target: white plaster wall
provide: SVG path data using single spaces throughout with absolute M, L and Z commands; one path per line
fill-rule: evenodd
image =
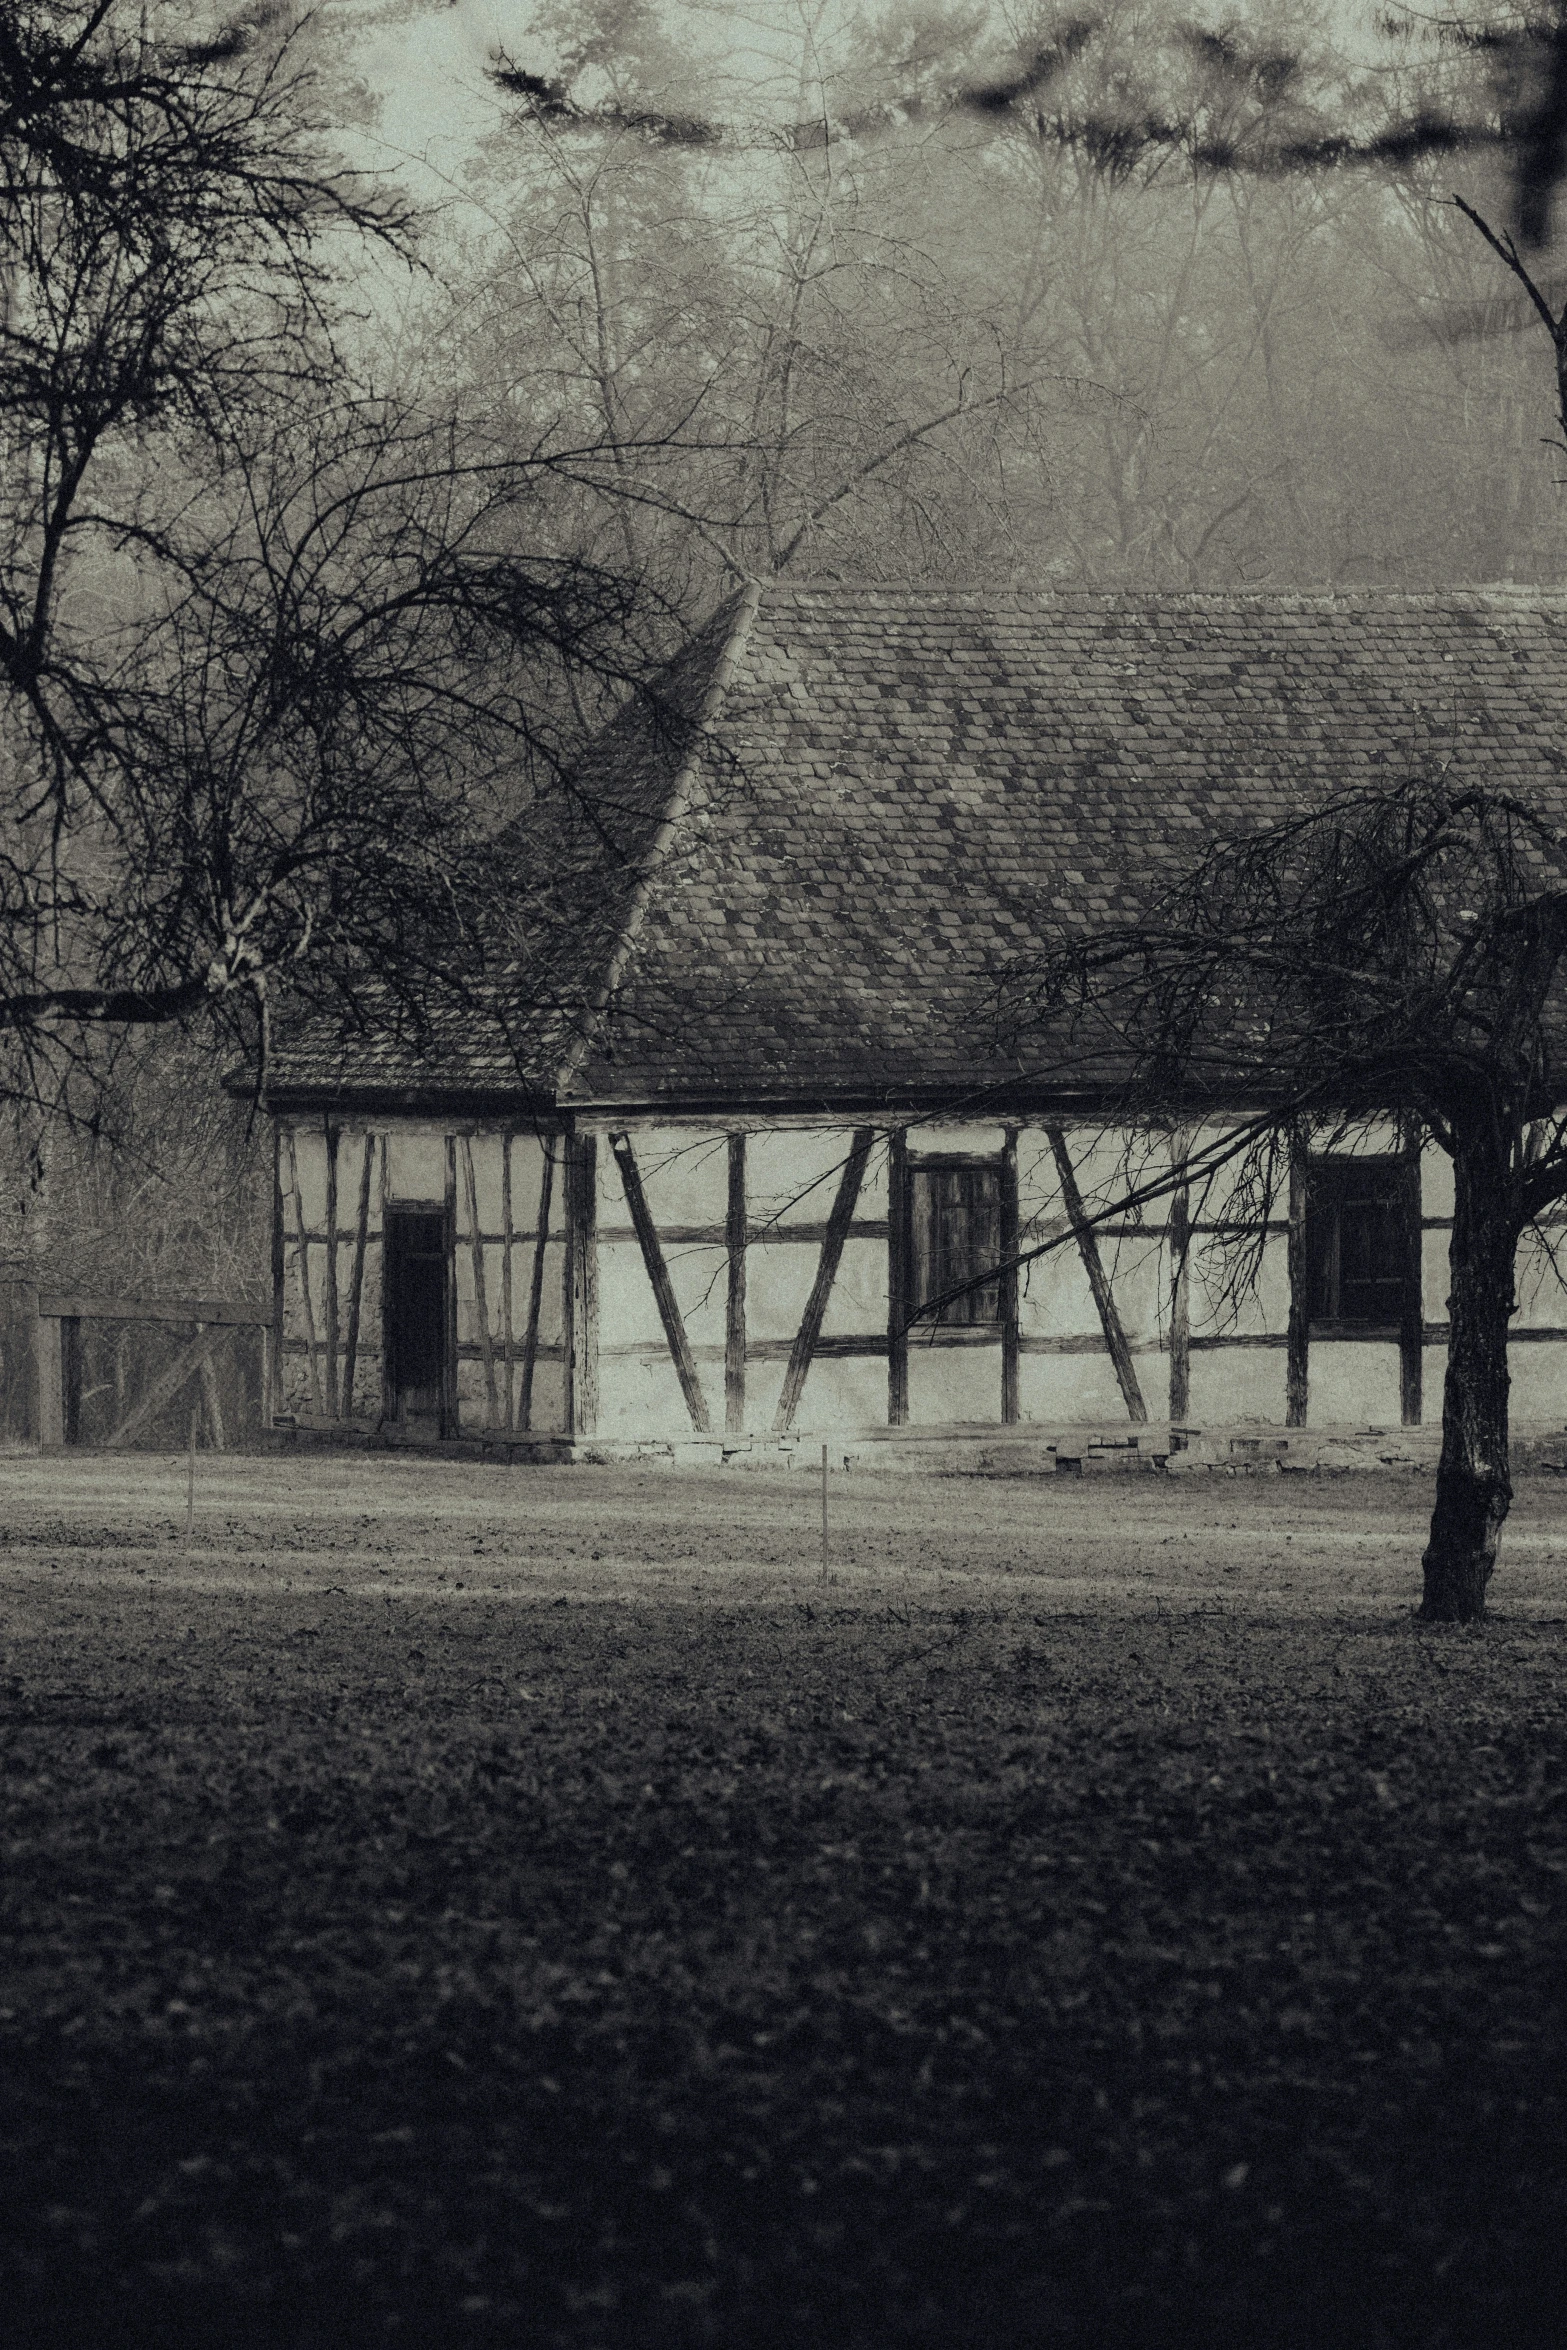
M 388 1133 L 387 1176 L 387 1198 L 394 1203 L 440 1204 L 445 1200 L 447 1169 L 447 1139 L 440 1129 L 396 1129 Z
M 1515 1424 L 1534 1419 L 1559 1426 L 1567 1423 L 1567 1344 L 1535 1343 L 1511 1347 L 1508 1354 L 1511 1377 L 1511 1411 Z M 1436 1419 L 1440 1413 L 1440 1378 L 1427 1392 L 1426 1406 L 1427 1418 Z
M 771 1429 L 781 1396 L 787 1366 L 783 1360 L 761 1361 L 748 1361 L 746 1376 L 746 1426 L 749 1431 L 763 1433 Z M 875 1425 L 886 1420 L 886 1373 L 883 1364 L 879 1413 Z M 825 1372 L 835 1366 L 819 1362 L 808 1377 L 807 1387 L 818 1370 Z M 819 1384 L 818 1394 L 828 1394 L 829 1387 Z
M 958 1153 L 999 1154 L 1004 1147 L 1007 1129 L 1001 1124 L 949 1123 L 914 1123 L 906 1128 L 906 1146 L 912 1156 Z
M 563 1183 L 562 1144 L 559 1137 L 542 1138 L 529 1132 L 512 1137 L 512 1218 L 514 1234 L 531 1235 L 537 1227 L 544 1161 L 547 1149 L 553 1156 L 550 1217 L 551 1230 L 560 1231 L 563 1226 Z M 490 1229 L 499 1229 L 498 1210 L 496 1222 Z
M 1428 1345 L 1422 1348 L 1422 1424 L 1436 1425 L 1440 1423 L 1447 1354 L 1445 1347 Z M 1512 1365 L 1515 1369 L 1524 1349 L 1513 1350 Z
M 1102 1262 L 1124 1330 L 1130 1340 L 1152 1339 L 1163 1335 L 1168 1319 L 1168 1264 L 1161 1233 L 1108 1239 L 1102 1245 Z
M 912 1425 L 963 1422 L 1001 1422 L 1001 1349 L 999 1339 L 982 1347 L 945 1347 L 920 1344 L 911 1336 L 908 1360 L 909 1421 Z
M 1250 1335 L 1287 1333 L 1289 1313 L 1288 1251 L 1286 1235 L 1268 1236 L 1254 1289 L 1233 1297 L 1228 1287 L 1226 1260 L 1222 1248 L 1201 1238 L 1193 1241 L 1189 1253 L 1188 1323 L 1192 1336 L 1232 1333 Z
M 1025 1334 L 1057 1337 L 1098 1335 L 1101 1327 L 1088 1279 L 1074 1242 L 1070 1243 L 1025 1267 L 1020 1281 L 1019 1314 L 1020 1331 Z
M 563 1240 L 550 1240 L 545 1249 L 541 1290 L 538 1341 L 540 1345 L 555 1345 L 563 1342 L 565 1322 L 565 1292 L 566 1248 Z M 518 1324 L 525 1334 L 527 1305 L 532 1277 L 532 1252 L 527 1255 L 525 1281 L 519 1291 Z
M 565 1426 L 565 1393 L 566 1373 L 563 1361 L 536 1361 L 532 1393 L 531 1428 L 536 1431 L 557 1431 Z M 518 1415 L 520 1428 L 521 1368 L 517 1372 Z
M 601 1349 L 608 1351 L 620 1345 L 663 1343 L 662 1324 L 636 1241 L 612 1241 L 600 1235 L 598 1252 L 598 1283 Z
M 655 1357 L 600 1356 L 598 1433 L 611 1438 L 676 1438 L 692 1434 L 692 1424 L 672 1361 L 665 1350 Z M 722 1367 L 703 1364 L 698 1367 L 708 1405 L 710 1427 L 716 1432 L 723 1427 Z
M 1567 1293 L 1560 1274 L 1567 1273 L 1567 1229 L 1560 1229 L 1550 1234 L 1550 1247 L 1540 1234 L 1526 1233 L 1519 1247 L 1515 1276 L 1516 1292 L 1519 1304 L 1516 1326 L 1529 1327 L 1559 1326 L 1567 1322 Z
M 285 1133 L 282 1146 L 280 1174 L 283 1189 L 286 1221 L 293 1228 L 293 1183 L 296 1175 L 305 1228 L 318 1231 L 325 1223 L 327 1151 L 324 1133 L 319 1126 L 304 1126 Z
M 1312 1339 L 1309 1357 L 1308 1424 L 1345 1421 L 1370 1426 L 1399 1426 L 1401 1421 L 1400 1357 L 1396 1343 L 1352 1342 Z
M 1078 1355 L 1022 1355 L 1019 1368 L 1020 1410 L 1023 1420 L 1067 1426 L 1113 1426 L 1127 1420 L 1127 1410 L 1107 1352 Z M 1167 1383 L 1160 1356 L 1149 1355 L 1134 1357 L 1152 1420 L 1165 1410 Z M 999 1419 L 1000 1380 L 997 1366 L 994 1417 Z
M 888 1380 L 886 1360 L 873 1358 L 817 1358 L 811 1365 L 794 1422 L 795 1428 L 806 1435 L 817 1430 L 825 1434 L 887 1424 Z M 770 1427 L 772 1411 L 767 1409 L 764 1416 L 748 1413 L 752 1427 Z M 774 1407 L 782 1385 L 782 1367 L 767 1366 L 778 1369 L 777 1387 L 772 1398 Z
M 647 1206 L 656 1228 L 672 1225 L 724 1226 L 727 1198 L 727 1140 L 725 1134 L 710 1129 L 644 1125 L 629 1127 L 628 1131 Z M 608 1138 L 610 1130 L 599 1133 L 597 1153 L 598 1213 L 601 1225 L 624 1226 L 631 1222 L 622 1177 Z
M 610 1239 L 599 1236 L 599 1312 L 601 1348 L 607 1351 L 619 1345 L 666 1341 L 653 1287 L 637 1239 Z M 724 1340 L 727 1285 L 726 1252 L 715 1246 L 693 1244 L 667 1248 L 665 1261 L 671 1287 L 691 1346 L 722 1345 Z
M 820 1249 L 815 1243 L 781 1240 L 752 1243 L 747 1253 L 747 1332 L 749 1341 L 765 1340 L 792 1341 L 799 1325 L 815 1279 Z
M 469 1207 L 465 1158 L 471 1160 L 479 1231 L 483 1233 L 499 1233 L 503 1228 L 503 1182 L 504 1136 L 497 1132 L 478 1132 L 464 1137 L 458 1146 L 456 1206 L 460 1227 L 466 1231 Z
M 372 1216 L 364 1266 L 358 1346 L 351 1409 L 352 1417 L 378 1422 L 383 1406 L 383 1336 L 381 1310 L 382 1260 L 380 1221 L 372 1193 Z
M 824 1334 L 886 1337 L 889 1308 L 889 1250 L 885 1238 L 852 1237 L 845 1241 L 823 1324 Z M 810 1277 L 813 1282 L 821 1249 L 805 1247 L 796 1252 L 810 1260 Z
M 1450 1285 L 1449 1253 L 1450 1233 L 1445 1229 L 1422 1231 L 1422 1314 L 1425 1321 L 1444 1322 L 1447 1318 L 1447 1302 Z
M 1437 1145 L 1428 1140 L 1423 1143 L 1421 1153 L 1421 1177 L 1422 1211 L 1425 1216 L 1451 1217 L 1454 1205 L 1454 1184 L 1452 1163 L 1447 1153 Z
M 1185 1423 L 1195 1427 L 1254 1421 L 1283 1427 L 1287 1414 L 1287 1356 L 1283 1347 L 1229 1352 L 1195 1351 L 1190 1357 L 1189 1404 Z
M 713 1346 L 720 1348 L 724 1345 L 727 1307 L 727 1253 L 721 1245 L 677 1245 L 666 1252 L 666 1263 L 671 1286 L 692 1347 Z
M 754 1130 L 747 1137 L 748 1212 L 751 1223 L 827 1222 L 852 1142 L 853 1126 Z M 855 1209 L 856 1218 L 885 1217 L 887 1204 L 887 1143 L 879 1137 L 865 1168 Z

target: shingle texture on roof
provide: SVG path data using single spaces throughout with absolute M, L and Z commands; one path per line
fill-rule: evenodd
M 600 743 L 585 781 L 611 804 L 613 845 L 579 836 L 559 889 L 585 906 L 570 984 L 530 966 L 525 937 L 500 990 L 509 1020 L 458 1022 L 436 1061 L 349 1044 L 337 1065 L 350 1083 L 499 1084 L 506 1066 L 581 1102 L 813 1101 L 962 1088 L 1004 1075 L 960 1017 L 1011 956 L 1144 907 L 1216 837 L 1269 822 L 1350 788 L 1434 770 L 1560 803 L 1567 724 L 1567 593 L 1516 591 L 1147 594 L 776 584 L 715 616 L 674 674 L 662 723 L 632 716 Z

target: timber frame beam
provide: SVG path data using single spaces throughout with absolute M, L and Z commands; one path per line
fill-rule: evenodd
M 694 1431 L 703 1434 L 711 1432 L 708 1406 L 662 1248 L 648 1206 L 629 1132 L 614 1132 L 609 1137 L 644 1264 L 653 1292 L 667 1343 Z
M 873 1128 L 857 1128 L 854 1133 L 830 1215 L 815 1278 L 788 1361 L 781 1395 L 773 1423 L 775 1433 L 785 1433 L 791 1428 L 821 1334 L 822 1326 L 875 1136 Z
M 1071 1224 L 1129 1419 L 1135 1424 L 1147 1424 L 1148 1413 L 1128 1341 L 1101 1258 L 1094 1228 L 1088 1218 L 1062 1126 L 1050 1123 L 1045 1129 L 1057 1170 L 1064 1205 Z

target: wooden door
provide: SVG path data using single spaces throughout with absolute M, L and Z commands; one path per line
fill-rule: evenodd
M 451 1432 L 455 1389 L 452 1300 L 452 1241 L 446 1209 L 390 1207 L 384 1219 L 383 1316 L 388 1417 L 407 1433 L 432 1439 Z

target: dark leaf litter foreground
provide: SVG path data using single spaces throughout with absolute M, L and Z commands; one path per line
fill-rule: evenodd
M 785 1477 L 205 1461 L 194 1545 L 170 1463 L 0 1463 L 4 1837 L 0 2226 L 8 2339 L 77 2345 L 410 2343 L 803 2346 L 1556 2344 L 1567 2332 L 1567 1698 L 1567 1493 L 1546 1480 L 1524 1489 L 1486 1628 L 1424 1631 L 1411 1622 L 1426 1485 L 1410 1478 L 1039 1486 L 839 1478 L 836 1582 L 818 1575 L 814 1486 Z

